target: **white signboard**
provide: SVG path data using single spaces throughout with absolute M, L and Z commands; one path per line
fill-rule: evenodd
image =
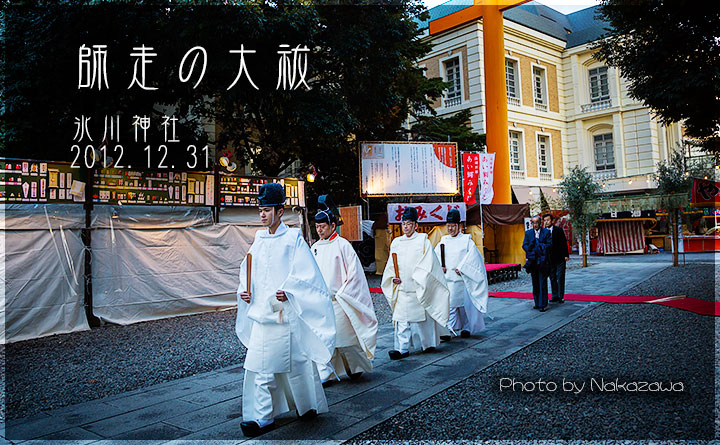
M 480 203 L 486 205 L 491 203 L 494 196 L 493 185 L 494 169 L 495 153 L 480 153 L 479 156 L 480 166 L 479 179 L 478 181 L 480 185 Z
M 414 142 L 362 142 L 360 146 L 361 184 L 361 194 L 369 196 L 400 195 L 455 195 L 459 193 L 457 151 L 456 143 Z
M 387 205 L 388 217 L 388 223 L 393 224 L 400 224 L 403 213 L 408 206 L 418 209 L 418 223 L 426 223 L 445 224 L 447 219 L 447 214 L 450 209 L 457 209 L 460 213 L 460 217 L 461 221 L 466 221 L 466 206 L 463 202 L 456 203 L 392 203 Z

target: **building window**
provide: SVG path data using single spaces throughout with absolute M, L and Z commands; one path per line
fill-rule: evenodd
M 509 153 L 510 163 L 511 177 L 524 176 L 524 164 L 522 156 L 523 155 L 522 140 L 522 136 L 520 132 L 514 131 L 509 131 Z
M 533 90 L 535 107 L 540 110 L 547 111 L 547 96 L 545 74 L 545 69 L 538 67 L 533 67 Z
M 590 97 L 592 103 L 605 101 L 610 99 L 607 71 L 607 67 L 600 67 L 589 70 Z
M 507 58 L 505 61 L 506 77 L 507 96 L 515 98 L 518 97 L 517 84 L 517 71 L 516 62 Z
M 615 169 L 614 161 L 613 142 L 613 138 L 611 133 L 599 135 L 594 135 L 594 150 L 596 171 L 611 170 Z
M 548 180 L 552 179 L 552 174 L 550 158 L 549 137 L 544 135 L 538 135 L 537 145 L 538 167 L 539 178 Z
M 517 62 L 510 59 L 505 60 L 506 77 L 507 99 L 509 105 L 520 106 L 520 95 Z
M 446 89 L 445 106 L 452 106 L 459 105 L 462 100 L 460 64 L 459 58 L 450 59 L 444 62 L 445 77 L 445 81 L 450 83 L 450 86 Z

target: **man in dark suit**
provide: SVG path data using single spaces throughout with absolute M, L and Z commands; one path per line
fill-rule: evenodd
M 551 302 L 563 303 L 564 299 L 566 262 L 569 260 L 569 254 L 567 240 L 564 231 L 561 227 L 555 226 L 555 218 L 549 213 L 543 216 L 544 227 L 551 231 L 551 244 L 549 256 L 549 275 L 552 292 L 552 297 Z
M 526 231 L 522 247 L 526 254 L 525 270 L 532 275 L 533 295 L 535 304 L 533 308 L 544 312 L 548 304 L 547 284 L 548 272 L 548 255 L 551 243 L 551 235 L 549 230 L 541 227 L 541 223 L 539 215 L 532 218 L 532 229 Z

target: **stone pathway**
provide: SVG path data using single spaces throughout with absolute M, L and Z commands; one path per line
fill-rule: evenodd
M 486 317 L 487 330 L 479 336 L 468 339 L 455 339 L 440 346 L 436 352 L 428 354 L 418 353 L 399 361 L 390 361 L 386 352 L 392 348 L 392 325 L 380 326 L 374 372 L 357 380 L 339 382 L 325 389 L 331 411 L 309 422 L 301 422 L 292 414 L 276 419 L 280 427 L 260 438 L 264 440 L 347 440 L 516 352 L 570 322 L 600 303 L 569 302 L 559 305 L 553 304 L 545 314 L 532 310 L 532 300 L 490 298 L 489 313 L 493 318 Z M 157 443 L 206 443 L 210 440 L 231 440 L 235 443 L 246 441 L 240 430 L 243 370 L 240 365 L 157 385 L 8 422 L 1 433 L 6 443 L 46 443 L 52 440 L 64 440 L 63 444 L 80 443 L 110 443 L 114 440 L 153 440 Z M 566 283 L 567 293 L 618 295 L 668 266 L 664 262 L 639 262 L 602 263 L 568 273 Z

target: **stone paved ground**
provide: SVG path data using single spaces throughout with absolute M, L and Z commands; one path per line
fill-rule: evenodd
M 437 395 L 356 436 L 351 442 L 386 440 L 470 439 L 475 440 L 498 439 L 610 439 L 653 440 L 711 439 L 715 436 L 717 387 L 715 376 L 719 371 L 716 360 L 716 318 L 652 304 L 604 304 L 536 342 Z M 713 264 L 695 264 L 677 268 L 669 268 L 627 291 L 627 295 L 671 296 L 680 294 L 705 299 L 717 299 L 720 274 Z M 668 388 L 671 382 L 683 384 L 684 392 L 611 392 L 589 391 L 590 380 L 603 378 L 607 380 L 660 382 Z M 562 390 L 539 392 L 539 385 L 532 391 L 500 390 L 500 381 L 505 378 L 521 382 L 553 381 L 561 384 L 563 380 L 586 385 L 584 391 L 573 394 Z
M 326 389 L 331 411 L 310 423 L 298 422 L 292 414 L 277 419 L 282 426 L 262 439 L 349 439 L 438 394 L 443 394 L 450 388 L 539 340 L 595 307 L 597 303 L 569 302 L 552 308 L 544 314 L 530 309 L 532 301 L 494 298 L 490 300 L 490 311 L 495 318 L 487 320 L 488 330 L 476 338 L 455 340 L 440 347 L 435 354 L 416 354 L 399 362 L 391 362 L 386 355 L 392 344 L 392 327 L 387 323 L 381 324 L 374 372 L 354 382 L 343 382 Z M 6 430 L 7 437 L 16 440 L 37 438 L 36 444 L 58 439 L 96 441 L 142 439 L 170 440 L 180 438 L 195 443 L 221 439 L 244 440 L 240 432 L 242 368 L 236 364 L 222 369 L 143 388 L 10 421 Z M 587 269 L 572 271 L 568 276 L 569 291 L 583 293 L 618 293 L 663 269 L 664 264 L 647 263 L 599 264 Z
M 98 399 L 240 364 L 244 361 L 245 350 L 235 336 L 234 327 L 236 310 L 222 311 L 146 322 L 125 326 L 109 325 L 82 332 L 53 336 L 0 346 L 0 360 L 6 372 L 0 374 L 0 385 L 4 388 L 7 378 L 7 396 L 4 404 L 0 404 L 0 421 L 24 417 L 85 401 Z M 374 294 L 373 298 L 380 325 L 391 323 L 390 309 L 383 294 Z M 523 272 L 515 280 L 496 283 L 490 286 L 491 291 L 514 289 L 529 285 L 530 276 Z M 370 286 L 379 287 L 380 276 L 368 275 Z M 569 270 L 577 269 L 578 261 L 570 261 Z

